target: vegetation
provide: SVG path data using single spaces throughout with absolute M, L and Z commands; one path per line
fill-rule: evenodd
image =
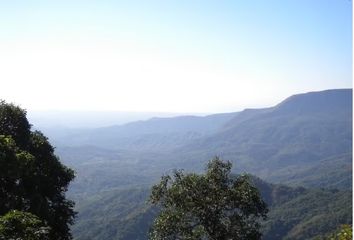
M 223 115 L 216 118 L 212 116 L 193 119 L 193 124 L 182 117 L 178 118 L 154 119 L 116 126 L 71 133 L 67 132 L 57 139 L 62 144 L 58 145 L 57 152 L 65 162 L 76 169 L 78 177 L 73 185 L 74 193 L 90 192 L 95 193 L 117 187 L 154 183 L 162 173 L 169 169 L 184 169 L 195 172 L 201 172 L 205 163 L 216 154 L 237 164 L 238 170 L 250 173 L 270 182 L 298 186 L 321 188 L 351 189 L 352 177 L 352 95 L 351 90 L 336 90 L 304 94 L 292 97 L 274 107 L 265 109 L 247 109 L 237 114 L 233 113 Z
M 84 129 L 56 129 L 45 133 L 57 147 L 56 152 L 66 164 L 74 168 L 78 176 L 75 182 L 70 185 L 69 196 L 77 202 L 76 209 L 79 213 L 77 223 L 71 227 L 76 240 L 144 240 L 148 238 L 148 231 L 161 210 L 147 204 L 150 186 L 159 181 L 162 172 L 182 168 L 190 172 L 202 173 L 204 162 L 216 154 L 235 163 L 239 170 L 249 172 L 268 181 L 264 182 L 257 178 L 251 178 L 269 208 L 268 219 L 262 223 L 261 231 L 265 240 L 290 239 L 322 239 L 335 232 L 340 225 L 352 223 L 352 89 L 327 91 L 297 95 L 286 100 L 274 107 L 263 109 L 248 109 L 243 112 L 202 117 L 189 117 L 154 119 L 117 126 L 90 130 Z M 12 174 L 26 173 L 31 176 L 30 159 L 39 160 L 26 146 L 26 131 L 27 120 L 23 119 L 22 128 L 1 130 L 1 154 L 12 160 L 8 162 L 0 160 L 0 172 L 8 177 Z M 49 223 L 37 210 L 35 214 L 42 222 Z M 19 210 L 34 213 L 34 208 L 19 207 Z M 42 134 L 30 131 L 30 136 Z M 8 184 L 17 183 L 9 178 Z M 279 183 L 288 185 L 269 184 L 268 182 Z M 4 215 L 10 211 L 6 210 L 0 213 Z M 0 198 L 8 201 L 3 194 Z
M 94 195 L 90 194 L 89 196 L 77 200 L 79 204 L 77 205 L 78 215 L 76 223 L 73 227 L 73 233 L 76 240 L 107 240 L 111 239 L 118 240 L 147 239 L 147 235 L 152 223 L 158 212 L 158 210 L 146 202 L 151 189 L 133 188 L 123 190 L 122 189 L 103 192 Z
M 293 239 L 311 239 L 317 236 L 322 237 L 336 230 L 339 225 L 344 224 L 351 224 L 352 220 L 351 216 L 352 212 L 351 191 L 343 190 L 306 189 L 299 187 L 289 187 L 282 185 L 278 185 L 270 184 L 252 176 L 251 180 L 260 192 L 263 200 L 268 204 L 269 211 L 267 220 L 261 223 L 262 239 L 268 240 Z M 150 192 L 148 188 L 130 188 L 128 189 L 114 189 L 84 196 L 80 199 L 76 199 L 77 203 L 78 217 L 77 222 L 73 227 L 73 234 L 77 240 L 134 240 L 148 240 L 148 232 L 160 210 L 147 203 Z
M 328 240 L 351 240 L 353 239 L 352 234 L 352 226 L 348 225 L 342 225 L 338 230 L 333 233 L 329 235 L 324 239 Z
M 50 228 L 42 221 L 36 216 L 32 214 L 27 212 L 23 212 L 15 210 L 13 210 L 5 215 L 0 217 L 0 239 L 3 240 L 50 240 L 49 236 Z
M 321 190 L 306 190 L 301 194 L 278 205 L 271 207 L 269 214 L 269 219 L 265 222 L 263 231 L 264 235 L 264 240 L 288 240 L 295 240 L 310 239 L 327 234 L 335 230 L 341 224 L 352 224 L 352 214 L 351 191 Z
M 266 218 L 267 208 L 265 203 L 261 198 L 257 189 L 251 185 L 247 176 L 239 176 L 234 179 L 230 177 L 232 163 L 225 162 L 216 157 L 208 163 L 206 173 L 202 175 L 194 174 L 185 174 L 181 171 L 177 171 L 171 176 L 166 176 L 162 177 L 161 182 L 153 187 L 150 199 L 153 204 L 158 204 L 162 208 L 161 212 L 155 221 L 150 234 L 150 239 L 158 240 L 161 239 L 215 239 L 221 240 L 238 239 L 260 239 L 261 235 L 260 230 L 259 218 Z
M 12 104 L 8 104 L 1 100 L 0 105 L 0 177 L 0 215 L 5 215 L 4 219 L 19 219 L 19 213 L 10 211 L 15 210 L 27 212 L 32 214 L 23 213 L 35 226 L 37 218 L 33 218 L 33 214 L 50 227 L 49 234 L 50 239 L 57 240 L 62 240 L 71 239 L 71 237 L 69 225 L 73 223 L 75 213 L 73 209 L 74 203 L 66 199 L 65 195 L 68 185 L 74 178 L 74 171 L 61 164 L 47 138 L 40 131 L 32 131 L 24 110 Z M 11 221 L 7 223 L 16 223 L 16 221 Z

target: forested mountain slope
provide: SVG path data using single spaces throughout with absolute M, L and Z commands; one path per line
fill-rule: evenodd
M 248 172 L 270 182 L 287 184 L 292 187 L 287 187 L 259 182 L 257 183 L 271 207 L 269 218 L 264 227 L 264 239 L 310 239 L 314 236 L 331 232 L 342 223 L 351 223 L 352 161 L 352 89 L 339 89 L 295 95 L 273 107 L 262 109 L 247 109 L 242 112 L 201 117 L 185 117 L 154 119 L 123 125 L 78 132 L 61 139 L 66 145 L 59 145 L 57 152 L 63 161 L 77 171 L 77 177 L 70 190 L 70 196 L 76 200 L 79 219 L 73 229 L 77 239 L 143 239 L 156 210 L 152 210 L 145 203 L 149 188 L 162 175 L 168 173 L 173 169 L 201 172 L 206 162 L 217 154 L 223 159 L 232 161 L 238 172 Z
M 183 116 L 168 118 L 152 118 L 148 120 L 132 122 L 127 124 L 88 130 L 62 136 L 59 140 L 60 144 L 68 146 L 93 145 L 99 147 L 123 150 L 146 151 L 166 151 L 191 142 L 197 139 L 214 133 L 238 113 L 224 113 L 222 114 L 216 114 L 203 117 L 199 116 Z
M 335 191 L 298 188 L 292 188 L 282 185 L 275 185 L 267 183 L 255 177 L 254 181 L 270 208 L 269 217 L 263 224 L 263 239 L 269 240 L 286 239 L 310 239 L 314 237 L 328 233 L 336 229 L 339 224 L 351 223 L 351 195 L 350 191 Z M 152 222 L 158 211 L 158 210 L 147 203 L 149 193 L 149 189 L 139 188 L 131 188 L 133 189 L 114 190 L 91 196 L 81 200 L 77 208 L 79 212 L 79 217 L 76 224 L 73 229 L 74 234 L 77 240 L 91 239 L 108 240 L 118 239 L 121 240 L 145 240 Z
M 349 167 L 351 163 L 351 157 L 343 158 L 343 154 L 350 157 L 352 152 L 352 91 L 348 89 L 332 90 L 296 95 L 289 98 L 272 108 L 256 110 L 246 110 L 240 113 L 227 123 L 223 129 L 212 135 L 195 141 L 187 146 L 182 147 L 175 152 L 183 152 L 181 159 L 188 159 L 185 163 L 190 165 L 192 159 L 202 159 L 201 155 L 209 158 L 214 155 L 220 155 L 224 158 L 234 161 L 239 168 L 272 181 L 283 181 L 294 178 L 308 169 L 319 164 L 324 165 L 333 163 L 325 160 L 330 158 L 334 160 L 339 159 Z
M 293 96 L 272 108 L 245 110 L 239 113 L 220 115 L 214 115 L 207 117 L 188 117 L 155 119 L 133 123 L 126 125 L 93 130 L 89 135 L 81 133 L 80 138 L 84 136 L 91 140 L 89 146 L 85 141 L 80 143 L 79 138 L 72 136 L 67 142 L 74 141 L 82 145 L 66 147 L 59 146 L 57 151 L 64 161 L 78 170 L 78 178 L 74 186 L 81 182 L 89 188 L 101 189 L 108 181 L 114 185 L 125 182 L 117 178 L 130 179 L 136 183 L 152 181 L 164 172 L 174 168 L 182 168 L 200 171 L 205 162 L 216 155 L 234 162 L 240 172 L 249 172 L 270 181 L 312 187 L 320 187 L 351 188 L 352 142 L 352 89 L 347 89 L 308 93 Z M 89 179 L 96 179 L 100 175 L 96 182 Z M 135 175 L 139 170 L 139 178 Z M 84 177 L 88 181 L 82 181 Z

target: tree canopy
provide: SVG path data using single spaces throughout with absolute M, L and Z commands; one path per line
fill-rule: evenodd
M 161 239 L 189 239 L 193 240 L 202 239 L 226 240 L 237 239 L 261 239 L 259 219 L 266 218 L 267 208 L 258 191 L 251 183 L 248 175 L 231 176 L 231 171 L 232 163 L 223 161 L 217 157 L 208 163 L 205 175 L 193 173 L 186 174 L 182 171 L 175 171 L 172 176 L 163 176 L 159 184 L 153 186 L 150 201 L 154 204 L 159 205 L 162 209 L 161 213 L 155 220 L 152 228 L 150 232 L 150 239 L 156 240 Z
M 343 225 L 335 231 L 327 236 L 321 239 L 328 240 L 351 240 L 353 239 L 352 232 L 352 226 L 347 224 L 345 224 Z M 316 238 L 316 240 L 319 239 L 321 238 Z
M 26 111 L 17 106 L 0 101 L 0 106 L 0 211 L 0 215 L 4 215 L 13 210 L 17 210 L 32 213 L 47 224 L 50 228 L 50 239 L 57 240 L 61 240 L 72 239 L 69 226 L 73 222 L 75 215 L 73 208 L 74 204 L 72 201 L 66 199 L 65 193 L 69 184 L 74 179 L 74 171 L 62 164 L 54 153 L 54 149 L 51 145 L 46 137 L 39 131 L 31 131 L 31 126 L 26 117 Z
M 32 214 L 27 212 L 23 212 L 16 210 L 12 210 L 5 215 L 0 217 L 0 240 L 9 240 L 13 239 L 20 240 L 50 240 L 49 235 L 50 228 L 42 221 L 36 216 Z

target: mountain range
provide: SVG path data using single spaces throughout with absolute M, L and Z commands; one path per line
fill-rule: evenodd
M 163 175 L 175 169 L 184 169 L 188 171 L 201 172 L 206 162 L 216 155 L 233 163 L 233 173 L 246 172 L 270 182 L 261 186 L 262 195 L 267 196 L 264 190 L 269 183 L 273 187 L 281 184 L 292 197 L 286 201 L 274 203 L 269 200 L 272 207 L 269 223 L 264 227 L 265 239 L 301 239 L 305 236 L 321 235 L 344 223 L 350 223 L 351 209 L 352 171 L 352 89 L 335 89 L 330 90 L 300 94 L 289 97 L 275 106 L 261 109 L 246 109 L 242 111 L 204 116 L 185 116 L 158 118 L 93 129 L 66 129 L 58 133 L 54 131 L 44 132 L 57 147 L 56 152 L 66 164 L 74 168 L 77 174 L 77 178 L 70 188 L 69 194 L 77 203 L 79 218 L 73 229 L 76 239 L 146 239 L 134 234 L 144 224 L 146 230 L 153 215 L 149 215 L 150 208 L 143 204 L 148 194 L 150 186 Z M 98 222 L 100 211 L 106 218 L 106 223 L 100 227 L 91 228 L 86 233 L 83 229 Z M 320 199 L 312 209 L 305 207 L 318 198 Z M 337 212 L 328 212 L 328 208 L 333 205 Z M 300 190 L 296 196 L 289 193 Z M 279 191 L 284 188 L 274 187 Z M 107 205 L 101 204 L 103 200 Z
M 295 95 L 273 107 L 262 109 L 249 109 L 239 112 L 211 115 L 203 117 L 185 116 L 166 118 L 153 118 L 149 120 L 133 122 L 127 124 L 108 127 L 62 133 L 62 137 L 49 136 L 56 144 L 58 153 L 66 163 L 80 170 L 83 165 L 87 176 L 91 171 L 86 168 L 87 164 L 92 165 L 92 174 L 107 168 L 106 174 L 114 176 L 117 170 L 123 168 L 136 170 L 143 168 L 141 175 L 144 179 L 154 176 L 151 181 L 164 172 L 176 168 L 180 168 L 201 171 L 205 162 L 216 155 L 233 162 L 239 172 L 248 172 L 274 183 L 285 182 L 289 184 L 298 184 L 308 186 L 328 186 L 342 188 L 351 187 L 352 135 L 352 89 L 339 89 Z M 330 171 L 334 166 L 338 166 L 335 171 Z

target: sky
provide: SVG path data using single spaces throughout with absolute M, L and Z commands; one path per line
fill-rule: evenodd
M 274 105 L 292 94 L 328 89 L 352 87 L 352 0 L 259 0 L 247 1 L 167 0 L 155 1 L 71 0 L 49 1 L 13 0 L 0 2 L 0 98 L 17 104 L 29 110 L 61 110 L 187 112 L 230 112 L 252 107 L 265 107 Z

